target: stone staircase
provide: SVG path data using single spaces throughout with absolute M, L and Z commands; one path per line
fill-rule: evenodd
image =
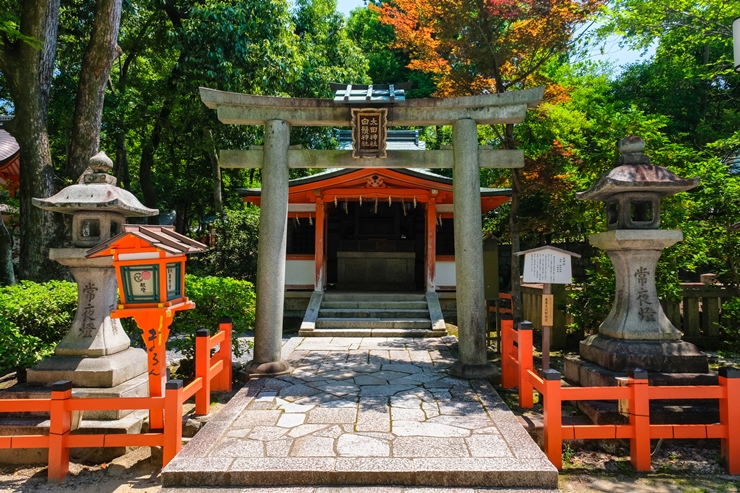
M 394 293 L 314 292 L 299 332 L 299 336 L 338 337 L 439 337 L 447 335 L 437 293 Z

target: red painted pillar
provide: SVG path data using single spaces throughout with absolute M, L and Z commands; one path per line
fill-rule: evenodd
M 65 408 L 65 404 L 72 396 L 72 383 L 66 380 L 57 382 L 52 385 L 49 437 L 48 458 L 48 479 L 51 481 L 61 481 L 69 471 L 69 458 L 70 454 L 69 449 L 66 445 L 66 440 L 70 433 L 71 427 L 71 412 Z
M 195 361 L 195 378 L 201 378 L 202 384 L 200 390 L 196 392 L 195 399 L 196 397 L 195 413 L 199 415 L 205 415 L 209 414 L 210 406 L 210 392 L 211 388 L 210 371 L 211 363 L 210 352 L 208 348 L 209 336 L 209 330 L 204 328 L 196 330 Z
M 219 327 L 221 332 L 225 332 L 224 340 L 220 345 L 219 351 L 217 355 L 218 360 L 223 361 L 223 369 L 214 379 L 212 383 L 212 390 L 222 392 L 231 392 L 232 388 L 232 322 L 230 317 L 221 317 Z
M 724 395 L 720 402 L 720 423 L 726 427 L 726 437 L 721 440 L 722 455 L 724 456 L 729 474 L 735 475 L 740 474 L 740 371 L 733 368 L 724 367 L 719 369 L 719 385 L 724 388 Z
M 512 338 L 513 332 L 513 317 L 508 314 L 501 315 L 501 352 L 502 356 L 501 369 L 501 384 L 502 388 L 512 388 L 516 386 L 516 370 L 512 364 L 511 358 L 515 356 Z
M 638 471 L 651 471 L 650 444 L 650 420 L 648 378 L 648 373 L 644 370 L 637 368 L 629 370 L 628 377 L 628 385 L 632 391 L 629 406 L 629 418 L 634 436 L 630 440 L 630 454 L 633 467 Z
M 319 199 L 316 203 L 315 245 L 315 264 L 316 274 L 314 291 L 323 291 L 325 282 L 324 273 L 324 252 L 325 244 L 324 240 L 325 236 L 325 205 L 323 199 Z
M 533 387 L 529 380 L 527 370 L 533 370 L 533 328 L 531 322 L 523 321 L 519 323 L 518 338 L 518 352 L 517 356 L 518 364 L 518 379 L 517 384 L 519 396 L 519 406 L 524 409 L 528 409 L 533 407 Z
M 162 467 L 166 466 L 182 448 L 182 409 L 183 401 L 182 396 L 183 384 L 182 380 L 171 380 L 166 383 L 166 388 L 165 407 L 164 411 L 165 417 L 164 425 L 163 462 Z
M 560 372 L 551 369 L 540 372 L 540 376 L 544 380 L 543 405 L 544 437 L 544 451 L 549 460 L 558 470 L 562 470 L 562 409 Z
M 431 293 L 435 292 L 436 284 L 436 223 L 437 219 L 436 208 L 436 202 L 431 196 L 427 203 L 426 216 L 426 228 L 427 232 L 426 251 L 426 275 L 425 277 L 426 291 Z

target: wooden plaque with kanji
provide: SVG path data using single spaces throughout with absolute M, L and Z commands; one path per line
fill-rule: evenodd
M 386 108 L 372 108 L 368 109 L 352 109 L 352 120 L 353 154 L 353 158 L 386 158 L 387 112 Z

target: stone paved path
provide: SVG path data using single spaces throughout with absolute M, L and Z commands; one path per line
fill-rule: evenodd
M 295 338 L 284 344 L 283 355 L 294 368 L 290 376 L 250 381 L 196 436 L 162 472 L 164 486 L 386 485 L 468 487 L 557 488 L 557 472 L 487 381 L 464 381 L 447 376 L 445 371 L 454 361 L 456 338 L 428 339 L 373 338 Z M 391 493 L 402 491 L 398 488 L 386 490 Z

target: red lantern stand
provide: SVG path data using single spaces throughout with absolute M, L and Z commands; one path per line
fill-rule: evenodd
M 124 233 L 88 251 L 88 257 L 114 256 L 113 265 L 116 271 L 121 302 L 111 314 L 111 318 L 134 318 L 142 333 L 148 356 L 148 372 L 149 396 L 163 397 L 167 377 L 166 348 L 170 327 L 176 312 L 195 308 L 195 303 L 185 298 L 185 253 L 192 253 L 204 250 L 206 246 L 174 232 L 171 227 L 126 225 Z M 157 430 L 164 428 L 163 410 L 150 410 L 150 429 Z

